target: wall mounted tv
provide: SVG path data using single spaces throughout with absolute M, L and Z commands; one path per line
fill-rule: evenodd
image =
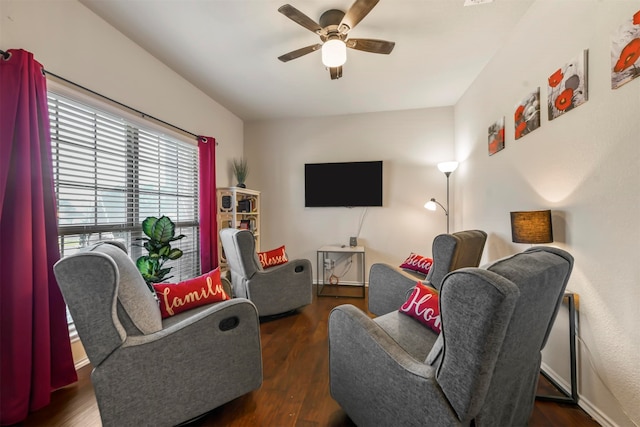
M 305 164 L 305 207 L 354 207 L 383 206 L 383 161 L 363 161 L 361 162 L 324 163 Z

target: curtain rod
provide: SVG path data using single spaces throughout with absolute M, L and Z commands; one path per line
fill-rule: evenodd
M 44 73 L 90 93 L 99 97 L 100 97 L 136 113 L 146 119 L 150 119 L 189 135 L 193 136 L 196 140 L 200 140 L 200 136 L 177 126 L 143 112 L 113 99 L 67 79 L 53 73 L 43 68 Z M 4 60 L 8 60 L 11 56 L 9 52 L 0 50 L 0 54 Z M 218 145 L 217 140 L 215 145 Z

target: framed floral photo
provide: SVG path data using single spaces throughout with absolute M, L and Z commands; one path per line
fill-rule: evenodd
M 488 152 L 490 156 L 505 148 L 505 118 L 503 117 L 488 127 Z
M 548 79 L 548 119 L 552 120 L 582 104 L 588 100 L 588 50 L 584 50 L 581 54 L 551 74 Z
M 516 140 L 536 129 L 540 126 L 540 88 L 538 87 L 535 91 L 531 92 L 528 96 L 524 98 L 516 108 L 514 114 L 515 138 Z
M 629 20 L 619 27 L 616 33 L 611 36 L 611 85 L 612 89 L 616 89 L 628 82 L 640 76 L 640 9 Z

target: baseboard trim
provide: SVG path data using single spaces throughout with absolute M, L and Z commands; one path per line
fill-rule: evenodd
M 611 419 L 588 400 L 578 393 L 578 401 L 577 405 L 593 418 L 597 422 L 603 427 L 618 427 L 618 425 Z M 570 384 L 549 366 L 544 362 L 542 362 L 541 367 L 545 372 L 549 376 L 566 390 L 570 390 Z
M 89 361 L 88 357 L 85 357 L 78 360 L 74 363 L 75 369 L 77 371 L 85 366 L 89 365 L 90 362 Z

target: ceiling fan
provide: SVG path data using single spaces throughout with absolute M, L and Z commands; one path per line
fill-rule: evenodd
M 348 38 L 348 33 L 375 7 L 379 0 L 356 0 L 346 13 L 340 10 L 334 9 L 327 10 L 321 15 L 318 23 L 294 7 L 288 4 L 281 6 L 278 11 L 298 24 L 319 35 L 322 42 L 295 50 L 278 57 L 280 61 L 287 62 L 312 52 L 322 49 L 322 61 L 329 68 L 331 79 L 339 79 L 342 75 L 342 66 L 346 60 L 346 47 L 367 52 L 382 54 L 389 54 L 395 46 L 395 42 L 373 39 Z

